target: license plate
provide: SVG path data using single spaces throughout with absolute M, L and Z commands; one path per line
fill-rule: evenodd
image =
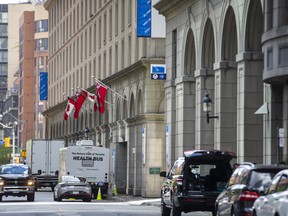
M 74 191 L 71 193 L 75 194 L 79 194 L 79 192 L 78 191 Z

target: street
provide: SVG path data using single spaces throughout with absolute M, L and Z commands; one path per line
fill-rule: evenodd
M 54 202 L 52 196 L 52 191 L 43 189 L 36 192 L 35 198 L 35 202 L 27 202 L 25 197 L 3 197 L 3 201 L 0 205 L 0 215 L 17 216 L 54 216 L 58 215 L 65 216 L 89 216 L 93 215 L 102 216 L 116 216 L 160 216 L 160 207 L 156 205 L 144 205 L 145 199 L 138 199 L 124 202 L 118 201 L 110 197 L 104 200 L 94 200 L 90 203 L 80 201 L 72 200 L 64 200 L 61 202 Z M 182 215 L 193 216 L 209 216 L 209 213 L 196 212 L 187 214 L 182 213 Z M 149 199 L 145 201 L 151 200 L 153 201 L 156 199 Z

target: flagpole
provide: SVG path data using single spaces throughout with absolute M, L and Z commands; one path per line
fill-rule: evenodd
M 104 84 L 104 83 L 97 79 L 93 76 L 92 77 L 96 82 L 101 84 L 102 85 L 106 88 L 110 90 L 123 99 L 127 101 L 128 101 L 128 99 L 124 97 L 114 90 L 108 86 Z

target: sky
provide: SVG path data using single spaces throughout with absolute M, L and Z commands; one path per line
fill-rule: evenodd
M 0 4 L 6 4 L 15 3 L 19 3 L 28 2 L 28 0 L 0 0 Z

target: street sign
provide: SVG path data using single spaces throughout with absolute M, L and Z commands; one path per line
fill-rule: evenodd
M 278 133 L 279 143 L 279 147 L 284 147 L 284 140 L 285 142 L 284 135 L 284 128 L 279 128 Z
M 151 64 L 150 67 L 151 75 L 151 79 L 154 80 L 166 80 L 166 65 L 164 64 Z

